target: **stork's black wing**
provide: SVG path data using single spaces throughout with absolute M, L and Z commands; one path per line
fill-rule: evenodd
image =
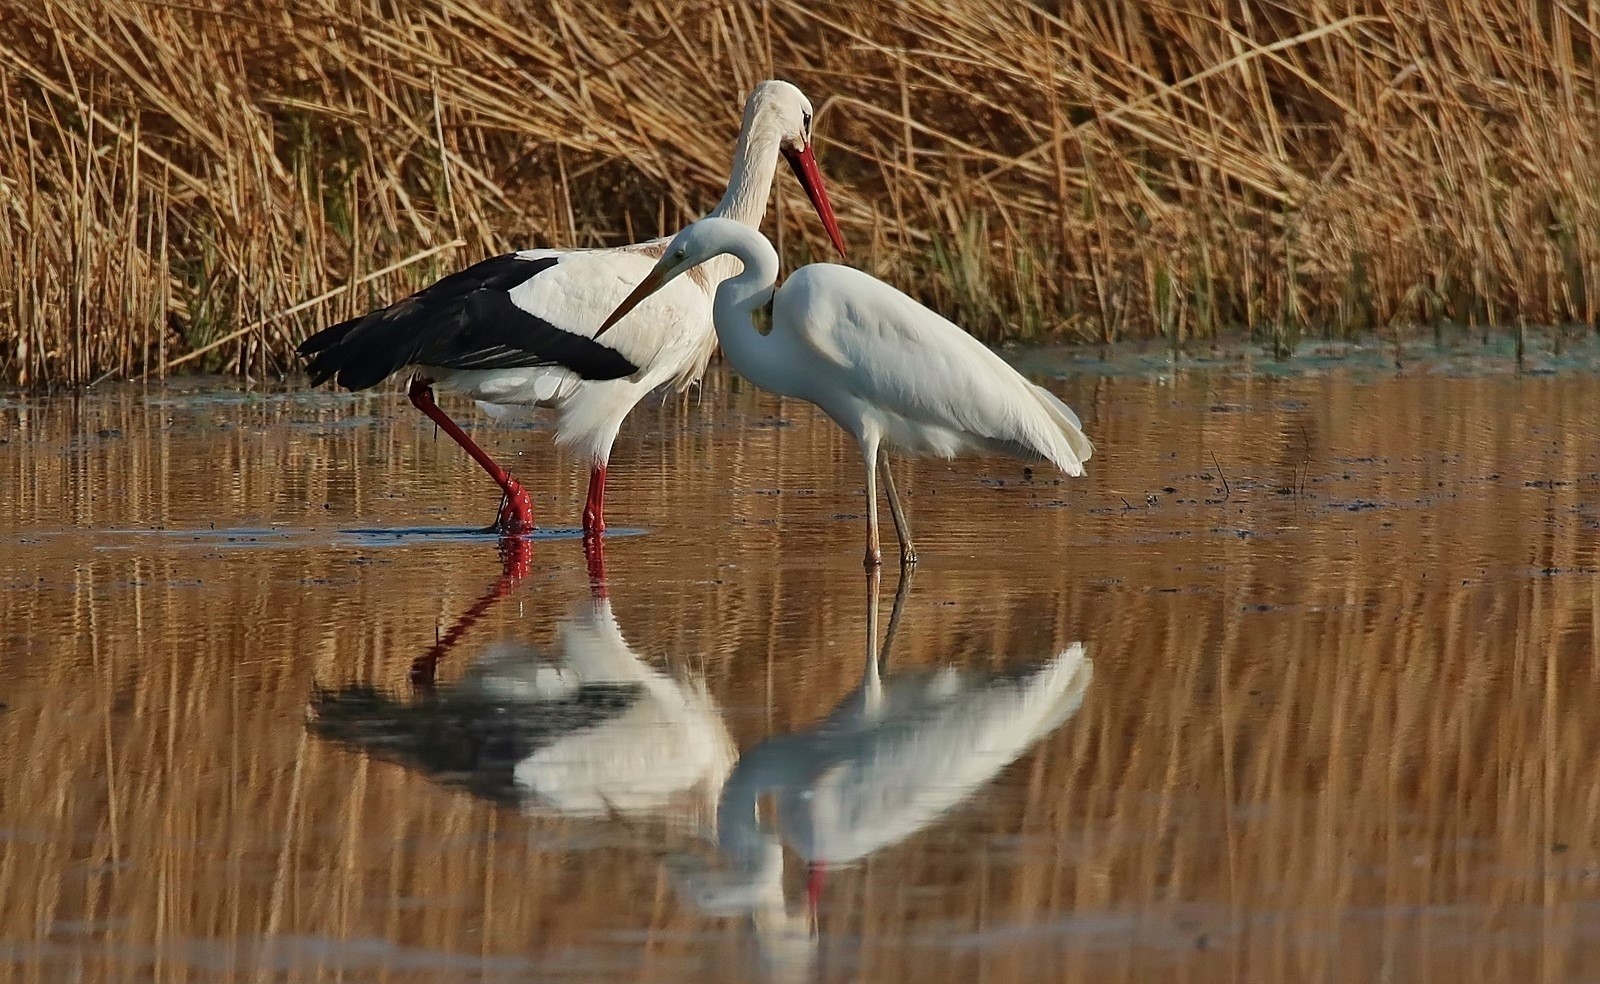
M 596 340 L 564 330 L 511 302 L 510 291 L 560 262 L 558 257 L 528 258 L 512 253 L 490 258 L 450 275 L 399 302 L 327 328 L 305 340 L 299 348 L 315 386 L 333 377 L 341 387 L 355 391 L 371 387 L 407 365 L 419 364 L 460 369 L 501 369 L 560 365 L 585 379 L 604 380 L 632 375 L 638 368 L 613 349 Z

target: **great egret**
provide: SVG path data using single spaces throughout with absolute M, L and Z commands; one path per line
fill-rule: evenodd
M 475 443 L 433 400 L 433 385 L 466 394 L 494 413 L 514 405 L 556 408 L 560 416 L 555 440 L 591 460 L 591 478 L 582 521 L 586 535 L 603 532 L 606 465 L 623 419 L 644 396 L 669 380 L 682 389 L 699 379 L 716 344 L 711 315 L 711 294 L 732 266 L 709 266 L 640 310 L 602 344 L 593 341 L 594 326 L 665 251 L 665 239 L 608 249 L 529 249 L 486 259 L 391 305 L 320 331 L 299 346 L 314 385 L 332 378 L 349 391 L 372 387 L 401 369 L 414 366 L 408 397 L 482 466 L 503 491 L 502 504 L 492 530 L 514 535 L 534 529 L 532 502 L 524 487 Z M 726 195 L 710 214 L 754 228 L 764 216 L 779 153 L 788 160 L 841 256 L 846 249 L 812 151 L 812 106 L 802 92 L 790 83 L 772 80 L 758 84 L 747 100 Z
M 642 302 L 703 262 L 728 254 L 742 262 L 744 271 L 719 283 L 712 307 L 717 337 L 731 366 L 759 387 L 816 404 L 859 442 L 865 462 L 868 509 L 867 568 L 880 566 L 875 477 L 883 443 L 912 454 L 954 455 L 975 450 L 1049 460 L 1069 476 L 1081 475 L 1093 449 L 1076 414 L 1051 393 L 1031 382 L 961 328 L 894 288 L 858 270 L 830 263 L 801 266 L 777 289 L 779 257 L 761 232 L 717 216 L 694 222 L 674 237 L 653 269 L 594 333 L 597 340 Z M 885 458 L 882 471 L 904 565 L 915 564 L 916 550 Z M 755 326 L 755 312 L 771 304 L 771 331 L 763 335 Z
M 700 910 L 719 915 L 751 914 L 762 936 L 784 953 L 800 946 L 801 917 L 813 926 L 826 868 L 851 864 L 914 835 L 949 813 L 1078 711 L 1094 673 L 1082 643 L 1074 642 L 1047 661 L 1020 672 L 997 673 L 953 667 L 883 674 L 879 663 L 888 659 L 912 573 L 902 575 L 880 657 L 877 642 L 879 576 L 868 578 L 867 661 L 861 685 L 821 721 L 800 731 L 772 736 L 741 755 L 723 787 L 717 811 L 718 847 L 724 867 L 714 870 L 688 866 L 679 875 L 679 887 Z M 782 847 L 785 843 L 808 863 L 809 914 L 791 916 L 784 898 Z M 773 808 L 764 824 L 757 815 L 758 805 L 769 795 Z

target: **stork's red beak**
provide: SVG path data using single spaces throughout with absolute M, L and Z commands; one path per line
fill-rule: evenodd
M 635 307 L 666 283 L 659 270 L 652 270 L 606 319 L 596 332 L 594 337 L 598 338 L 624 317 Z
M 788 146 L 783 147 L 783 153 L 823 224 L 828 236 L 842 259 L 847 251 L 835 214 L 819 171 L 810 144 L 798 150 Z

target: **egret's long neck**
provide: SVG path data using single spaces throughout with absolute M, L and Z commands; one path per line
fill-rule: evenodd
M 779 259 L 770 242 L 760 233 L 752 229 L 728 225 L 725 252 L 743 264 L 742 272 L 719 283 L 713 302 L 713 319 L 718 340 L 728 360 L 739 373 L 762 388 L 788 395 L 782 384 L 786 378 L 783 351 L 786 341 L 776 330 L 764 336 L 756 329 L 755 314 L 773 299 L 779 267 Z
M 761 119 L 748 119 L 739 134 L 734 153 L 727 191 L 710 215 L 733 219 L 751 228 L 759 228 L 766 211 L 773 181 L 781 136 Z
M 760 795 L 768 791 L 783 791 L 796 782 L 796 771 L 801 763 L 796 758 L 788 735 L 767 740 L 741 758 L 723 786 L 718 806 L 716 823 L 719 849 L 731 863 L 748 869 L 760 864 L 768 845 L 773 842 L 774 836 L 762 828 L 756 812 Z

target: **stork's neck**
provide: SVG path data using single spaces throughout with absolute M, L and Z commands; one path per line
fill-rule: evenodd
M 749 121 L 740 133 L 735 147 L 727 191 L 719 203 L 709 214 L 732 219 L 753 229 L 759 228 L 766 211 L 771 191 L 782 136 L 763 120 L 757 118 Z
M 733 368 L 759 387 L 784 395 L 796 395 L 790 375 L 791 360 L 785 357 L 788 341 L 782 332 L 775 330 L 763 336 L 756 328 L 755 313 L 773 300 L 780 261 L 770 242 L 759 231 L 731 222 L 723 221 L 720 226 L 724 241 L 724 254 L 737 260 L 744 266 L 740 273 L 722 281 L 717 288 L 713 303 L 713 320 L 719 343 Z

